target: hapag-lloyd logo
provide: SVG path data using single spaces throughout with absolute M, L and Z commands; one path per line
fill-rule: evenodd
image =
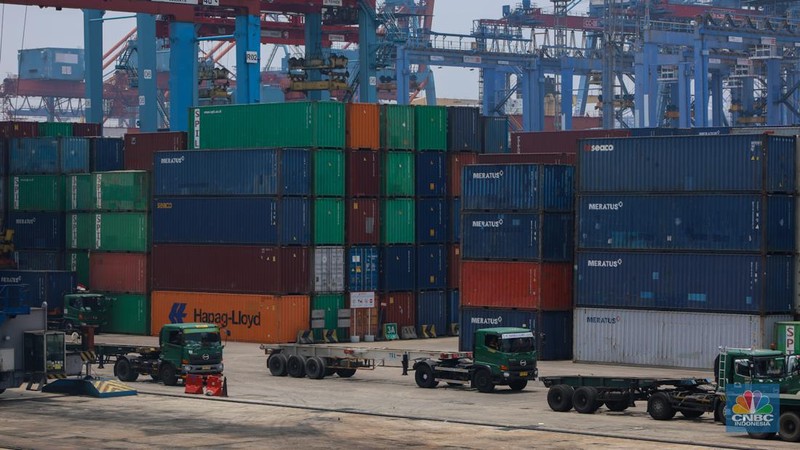
M 610 152 L 614 150 L 614 144 L 586 144 L 584 148 L 585 152 Z
M 501 170 L 496 172 L 475 172 L 471 175 L 473 179 L 499 179 L 504 176 L 504 172 L 505 171 Z
M 160 163 L 163 164 L 180 164 L 184 162 L 185 160 L 185 156 L 180 156 L 182 157 L 161 158 Z
M 587 208 L 591 211 L 596 210 L 606 210 L 615 211 L 621 209 L 623 206 L 623 202 L 621 201 L 617 203 L 589 203 Z
M 472 228 L 482 228 L 480 229 L 489 228 L 500 228 L 503 224 L 503 219 L 500 219 L 496 221 L 472 220 Z
M 622 258 L 615 260 L 587 260 L 587 267 L 598 267 L 615 268 L 620 266 L 623 262 Z

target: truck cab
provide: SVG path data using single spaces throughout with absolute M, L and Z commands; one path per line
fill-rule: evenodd
M 222 373 L 223 367 L 222 361 L 223 347 L 220 336 L 220 330 L 217 325 L 201 323 L 166 324 L 161 330 L 159 337 L 161 352 L 160 357 L 162 365 L 167 364 L 171 365 L 177 369 L 176 375 L 195 374 L 217 374 Z
M 800 355 L 787 355 L 776 350 L 754 349 L 727 349 L 721 352 L 717 372 L 721 390 L 729 383 L 760 384 L 779 384 L 780 392 L 794 394 L 800 392 Z
M 63 317 L 60 328 L 70 332 L 84 326 L 96 326 L 99 330 L 108 325 L 108 318 L 113 299 L 97 293 L 76 293 L 64 295 Z
M 490 328 L 480 329 L 475 332 L 474 346 L 473 351 L 474 365 L 490 369 L 493 384 L 512 385 L 533 380 L 538 376 L 537 359 L 535 348 L 536 343 L 533 334 L 530 329 L 505 327 L 503 328 Z

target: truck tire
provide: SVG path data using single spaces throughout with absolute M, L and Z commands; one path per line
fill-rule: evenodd
M 0 388 L 0 395 L 1 395 L 5 392 L 6 388 Z
M 553 411 L 562 412 L 570 411 L 573 407 L 572 399 L 574 394 L 574 390 L 571 386 L 563 384 L 555 385 L 550 388 L 547 395 L 547 400 L 548 404 Z
M 170 363 L 163 363 L 160 369 L 159 377 L 166 386 L 173 386 L 177 385 L 178 379 L 176 368 Z
M 332 376 L 336 374 L 338 369 L 334 368 L 327 367 L 325 372 L 325 376 Z
M 647 410 L 651 417 L 656 420 L 670 420 L 675 416 L 676 411 L 672 406 L 670 397 L 666 393 L 658 392 L 649 397 Z
M 628 399 L 621 399 L 619 400 L 610 400 L 605 402 L 606 408 L 613 412 L 618 412 L 625 411 L 630 406 Z
M 602 402 L 598 401 L 598 392 L 596 388 L 591 386 L 582 386 L 575 390 L 572 400 L 573 405 L 575 410 L 583 414 L 592 414 L 598 410 L 602 404 Z
M 715 408 L 714 416 L 714 420 L 721 422 L 722 425 L 726 425 L 726 417 L 725 413 L 726 407 L 726 402 L 720 399 L 717 404 Z
M 767 432 L 759 433 L 751 432 L 747 431 L 748 436 L 752 439 L 755 439 L 764 440 L 772 438 L 777 433 L 773 432 Z
M 287 375 L 287 359 L 285 355 L 281 353 L 276 353 L 270 355 L 267 361 L 267 367 L 270 372 L 272 376 L 282 377 Z
M 307 376 L 311 379 L 322 379 L 325 377 L 326 369 L 326 365 L 323 359 L 317 356 L 313 356 L 306 360 L 305 368 Z
M 289 376 L 296 378 L 302 378 L 306 375 L 305 370 L 305 357 L 298 355 L 292 355 L 288 357 L 287 365 L 287 369 Z
M 436 381 L 435 376 L 434 369 L 429 365 L 425 363 L 420 363 L 415 371 L 415 380 L 418 387 L 423 388 L 429 389 L 434 388 L 438 385 L 438 381 Z
M 139 373 L 133 370 L 132 366 L 129 360 L 124 357 L 120 357 L 116 362 L 114 366 L 114 373 L 121 381 L 126 382 L 132 382 L 138 380 Z
M 336 370 L 336 373 L 339 377 L 344 378 L 349 378 L 353 376 L 356 372 L 356 369 L 346 368 L 341 368 Z
M 684 410 L 680 410 L 680 413 L 686 418 L 691 419 L 695 419 L 701 417 L 704 413 L 704 411 L 690 410 L 682 409 Z
M 800 442 L 800 416 L 797 412 L 791 411 L 781 412 L 779 420 L 779 435 L 782 440 L 793 442 Z
M 514 380 L 509 382 L 509 387 L 514 391 L 522 391 L 527 385 L 527 380 Z
M 491 374 L 488 369 L 479 369 L 474 373 L 472 380 L 472 387 L 483 393 L 489 393 L 493 391 L 495 387 L 494 383 L 492 381 Z

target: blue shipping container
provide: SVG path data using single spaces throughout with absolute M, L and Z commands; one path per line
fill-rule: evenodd
M 449 290 L 448 293 L 447 323 L 448 325 L 448 334 L 457 335 L 458 333 L 457 329 L 452 331 L 451 325 L 455 324 L 457 328 L 459 323 L 460 295 L 460 290 Z M 452 333 L 455 331 L 455 334 Z
M 622 195 L 587 195 L 579 198 L 579 247 L 585 249 L 709 250 L 757 252 L 761 250 L 772 252 L 793 252 L 795 247 L 794 197 L 777 195 L 766 197 L 766 206 L 759 194 L 703 195 L 689 195 L 652 196 Z
M 416 243 L 446 243 L 448 238 L 447 232 L 448 224 L 448 219 L 447 202 L 445 198 L 433 198 L 429 199 L 419 199 L 416 203 Z
M 0 177 L 6 178 L 4 177 L 7 175 L 8 169 L 7 157 L 8 153 L 8 140 L 4 138 L 0 137 L 0 159 L 3 163 L 0 166 Z
M 461 197 L 452 198 L 449 204 L 450 206 L 450 220 L 449 224 L 450 232 L 450 242 L 457 243 L 461 242 L 461 213 L 462 215 L 461 206 Z
M 17 268 L 20 270 L 65 270 L 65 253 L 62 251 L 48 251 L 26 250 L 20 250 L 15 252 L 15 258 L 17 262 Z
M 742 254 L 632 253 L 616 252 L 582 252 L 577 255 L 576 292 L 576 306 L 685 311 L 702 311 L 744 313 L 790 313 L 793 307 L 793 256 L 766 256 L 766 267 L 762 256 Z
M 416 162 L 415 166 L 416 174 L 416 195 L 420 197 L 443 197 L 446 195 L 447 175 L 447 161 L 446 154 L 439 152 L 420 152 L 416 154 Z
M 547 261 L 571 261 L 573 253 L 573 216 L 569 214 L 463 212 L 462 258 L 466 260 Z
M 465 167 L 462 177 L 462 209 L 467 210 L 534 210 L 571 211 L 573 207 L 573 187 L 574 167 L 565 165 L 504 164 L 500 165 L 469 165 Z
M 381 291 L 415 291 L 416 261 L 416 252 L 414 246 L 385 246 L 381 248 Z
M 43 302 L 47 302 L 49 314 L 60 314 L 63 309 L 63 296 L 72 292 L 77 286 L 77 282 L 75 272 L 67 271 L 39 271 L 17 270 L 0 270 L 0 284 L 24 284 L 28 286 L 26 298 L 30 306 L 39 307 Z
M 448 151 L 458 152 L 459 151 L 481 151 L 482 143 L 480 113 L 479 108 L 471 107 L 447 107 L 447 118 L 448 134 L 447 138 Z
M 507 116 L 493 116 L 491 117 L 482 117 L 483 135 L 483 140 L 482 153 L 510 153 L 509 140 L 509 124 Z
M 537 359 L 542 360 L 567 360 L 572 359 L 573 325 L 573 315 L 572 311 L 541 312 L 537 311 L 477 308 L 462 308 L 460 314 L 459 351 L 473 351 L 474 334 L 477 329 L 496 327 L 525 327 L 532 330 L 536 339 Z
M 632 192 L 636 193 L 710 191 L 752 192 L 766 190 L 770 192 L 792 192 L 795 188 L 795 137 L 756 135 L 720 135 L 716 136 L 688 136 L 610 139 L 588 139 L 581 142 L 583 151 L 579 152 L 580 180 L 580 192 Z
M 8 213 L 9 218 L 8 222 L 9 226 L 14 229 L 14 245 L 16 249 L 37 249 L 41 250 L 56 249 L 64 249 L 66 232 L 65 221 L 65 217 L 63 213 L 53 212 L 21 212 L 17 211 Z
M 436 336 L 444 336 L 448 334 L 447 315 L 448 299 L 445 291 L 427 291 L 417 293 L 416 308 L 416 312 L 417 332 L 418 336 L 423 336 L 423 326 L 431 327 L 432 326 Z
M 447 254 L 445 245 L 419 245 L 416 250 L 417 256 L 417 260 L 416 264 L 417 270 L 417 289 L 421 290 L 440 289 L 445 289 L 447 286 Z
M 279 187 L 280 191 L 280 195 L 293 196 L 304 196 L 311 195 L 312 191 L 312 179 L 311 152 L 307 149 L 282 149 L 280 152 L 280 183 Z
M 107 138 L 95 137 L 90 139 L 90 148 L 92 172 L 107 171 L 115 171 L 124 169 L 124 139 L 118 138 Z
M 42 137 L 40 138 L 20 138 L 10 140 L 9 157 L 9 173 L 14 174 L 46 174 L 69 173 L 87 173 L 91 172 L 89 138 L 73 137 Z
M 725 135 L 730 134 L 730 127 L 697 127 L 695 128 L 633 128 L 629 129 L 632 137 L 672 136 L 680 135 L 681 136 L 690 136 L 694 135 L 698 136 L 721 135 Z
M 378 247 L 374 246 L 354 246 L 349 248 L 347 256 L 348 278 L 348 292 L 354 292 L 379 291 L 379 254 Z
M 84 81 L 85 76 L 84 49 L 66 48 L 39 48 L 37 49 L 26 49 L 18 51 L 19 79 L 40 80 Z
M 311 245 L 312 241 L 311 206 L 312 199 L 305 197 L 283 197 L 279 202 L 279 208 L 278 225 L 280 245 L 295 245 L 306 246 Z

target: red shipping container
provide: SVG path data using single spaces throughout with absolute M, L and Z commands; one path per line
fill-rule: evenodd
M 449 246 L 448 257 L 448 289 L 459 289 L 461 261 L 460 244 L 454 244 Z
M 148 286 L 150 278 L 148 270 L 148 263 L 149 255 L 145 253 L 113 253 L 91 252 L 89 258 L 89 286 L 90 290 L 120 293 L 145 294 L 149 292 Z
M 0 138 L 11 138 L 34 137 L 38 136 L 38 122 L 5 121 L 0 123 Z
M 582 139 L 593 138 L 616 137 L 629 137 L 631 133 L 627 130 L 610 130 L 600 129 L 598 130 L 581 130 L 559 131 L 531 132 L 513 132 L 511 135 L 511 153 L 555 153 L 559 152 L 570 153 L 578 153 L 578 141 Z
M 394 292 L 382 294 L 379 299 L 380 308 L 382 323 L 397 323 L 399 333 L 401 327 L 409 326 L 414 327 L 416 324 L 416 299 L 413 292 Z
M 93 137 L 102 136 L 102 125 L 98 123 L 73 123 L 73 137 Z
M 460 300 L 463 307 L 485 307 L 514 308 L 549 311 L 572 310 L 573 265 L 569 263 L 497 262 L 499 261 L 461 261 L 461 283 Z
M 598 117 L 572 116 L 572 130 L 587 130 L 601 128 L 602 126 L 602 118 Z M 508 117 L 511 129 L 519 130 L 523 128 L 522 124 L 523 120 L 521 113 L 520 115 L 509 115 Z M 543 131 L 558 131 L 555 127 L 555 121 L 553 116 L 546 116 L 544 123 L 544 127 Z
M 367 150 L 347 150 L 347 195 L 351 197 L 376 197 L 380 196 L 380 192 L 381 170 L 380 166 L 381 158 L 378 152 Z
M 153 171 L 154 167 L 154 153 L 158 151 L 164 151 L 187 150 L 187 132 L 155 132 L 153 133 L 129 133 L 125 135 L 124 154 L 124 166 L 125 170 L 144 170 Z
M 363 244 L 378 245 L 380 242 L 380 231 L 379 227 L 380 219 L 380 200 L 376 198 L 356 198 L 347 200 L 347 234 L 346 236 L 348 244 Z
M 462 169 L 465 165 L 476 164 L 478 153 L 460 152 L 458 153 L 452 153 L 449 155 L 447 185 L 447 194 L 451 197 L 461 197 L 461 179 Z
M 556 164 L 575 165 L 577 161 L 577 153 L 508 153 L 506 154 L 482 154 L 478 156 L 477 163 L 480 164 Z
M 218 245 L 193 245 L 163 244 L 153 246 L 151 263 L 152 267 L 153 290 L 162 290 L 241 293 L 248 294 L 310 294 L 312 273 L 310 247 L 273 247 Z

